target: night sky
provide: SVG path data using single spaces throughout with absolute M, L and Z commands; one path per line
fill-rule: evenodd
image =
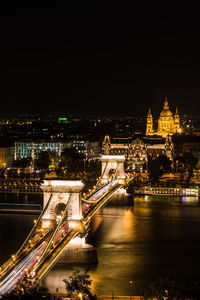
M 0 90 L 1 112 L 33 112 L 62 113 L 62 114 L 128 115 L 139 116 L 146 115 L 149 105 L 156 114 L 162 109 L 164 97 L 167 96 L 173 112 L 178 105 L 180 113 L 199 114 L 200 98 L 200 11 L 194 8 L 156 7 L 139 6 L 135 7 L 128 6 L 121 0 L 121 6 L 92 1 L 95 5 L 83 0 L 81 5 L 78 1 L 71 1 L 75 4 L 42 8 L 24 8 L 0 9 Z

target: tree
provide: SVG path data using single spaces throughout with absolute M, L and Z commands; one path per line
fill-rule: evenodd
M 51 295 L 48 290 L 47 288 L 41 287 L 38 283 L 34 283 L 34 284 L 30 281 L 26 279 L 23 282 L 17 286 L 13 291 L 7 294 L 1 295 L 1 299 L 4 300 L 39 300 L 41 299 L 48 300 L 52 299 Z
M 164 155 L 160 155 L 158 158 L 161 164 L 163 171 L 164 172 L 169 172 L 171 168 L 171 163 L 170 159 L 166 156 Z
M 82 294 L 82 299 L 96 299 L 96 296 L 92 294 L 91 290 L 91 286 L 90 288 L 92 282 L 88 273 L 89 272 L 80 273 L 79 269 L 78 271 L 74 271 L 67 281 L 67 279 L 62 280 L 65 284 L 67 292 L 69 296 Z
M 50 153 L 47 151 L 42 151 L 38 154 L 38 158 L 35 161 L 35 165 L 38 169 L 43 170 L 47 170 L 49 167 L 51 160 Z
M 59 162 L 60 158 L 57 152 L 55 151 L 49 151 L 50 157 L 51 162 L 49 167 L 53 169 L 57 169 L 59 165 Z
M 151 283 L 146 289 L 144 293 L 145 300 L 146 299 L 151 299 L 155 298 L 159 300 L 169 299 L 170 300 L 177 299 L 175 300 L 183 299 L 187 299 L 187 292 L 184 287 L 180 282 L 177 282 L 172 279 L 167 278 L 165 279 L 160 279 L 159 281 Z
M 194 168 L 195 168 L 198 162 L 198 158 L 197 158 L 190 152 L 184 152 L 181 158 L 181 161 L 184 166 L 184 171 L 187 172 L 188 176 L 187 175 L 186 183 L 190 184 L 189 183 L 190 181 L 193 176 L 194 172 Z
M 30 157 L 28 158 L 24 158 L 18 159 L 14 161 L 14 166 L 18 168 L 25 168 L 29 166 L 30 166 L 31 162 L 31 158 Z
M 5 178 L 5 169 L 0 169 L 0 178 Z
M 153 179 L 151 180 L 157 181 L 159 177 L 161 177 L 163 173 L 163 171 L 161 167 L 162 166 L 160 160 L 158 159 L 153 159 L 150 157 L 149 156 L 148 163 L 148 170 L 150 179 Z
M 69 148 L 65 148 L 61 154 L 59 166 L 67 169 L 67 171 L 72 172 L 77 172 L 84 171 L 84 166 L 85 156 L 82 154 L 78 153 L 75 149 Z
M 101 161 L 99 160 L 89 160 L 91 161 L 87 161 L 85 170 L 87 171 L 85 172 L 89 172 L 94 173 L 96 177 L 99 177 L 101 174 Z
M 9 171 L 8 169 L 6 173 L 8 178 L 18 178 L 19 176 L 18 175 L 18 171 L 15 169 L 10 169 Z

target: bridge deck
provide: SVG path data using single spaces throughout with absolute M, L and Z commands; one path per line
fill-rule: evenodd
M 78 235 L 79 232 L 78 231 L 70 230 L 69 232 L 57 246 L 55 249 L 53 249 L 49 252 L 47 257 L 45 257 L 44 261 L 41 262 L 36 271 L 36 275 L 35 279 L 37 280 L 41 280 L 41 279 L 52 266 L 56 263 L 63 251 L 65 247 L 74 237 Z

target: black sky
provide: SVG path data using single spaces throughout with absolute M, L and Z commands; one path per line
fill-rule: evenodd
M 88 2 L 81 3 L 73 1 L 71 5 L 22 9 L 15 7 L 0 10 L 0 90 L 1 112 L 56 112 L 66 114 L 89 114 L 103 115 L 112 114 L 135 115 L 145 115 L 150 105 L 156 114 L 161 110 L 164 97 L 168 96 L 169 103 L 173 111 L 177 105 L 182 113 L 199 114 L 200 102 L 200 11 L 194 8 L 156 7 L 132 7 L 121 2 L 121 6 L 105 4 L 93 1 L 95 5 Z

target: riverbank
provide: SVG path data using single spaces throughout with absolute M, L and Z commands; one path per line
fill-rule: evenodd
M 38 204 L 29 204 L 11 203 L 0 203 L 0 214 L 6 213 L 7 214 L 17 214 L 15 213 L 22 214 L 40 214 L 42 210 L 42 206 Z
M 38 194 L 34 194 L 8 193 L 0 193 L 0 214 L 6 213 L 10 214 L 14 213 L 25 214 L 38 214 L 42 211 L 43 207 L 43 195 Z
M 134 295 L 124 296 L 117 295 L 111 294 L 113 295 L 97 295 L 97 300 L 142 300 L 145 298 L 142 296 L 132 296 Z M 67 297 L 67 293 L 61 293 L 57 292 L 59 293 L 52 293 L 52 296 L 56 298 L 54 299 L 70 299 L 68 300 L 72 299 L 76 300 L 80 299 L 79 297 L 77 298 L 74 297 L 72 298 Z

